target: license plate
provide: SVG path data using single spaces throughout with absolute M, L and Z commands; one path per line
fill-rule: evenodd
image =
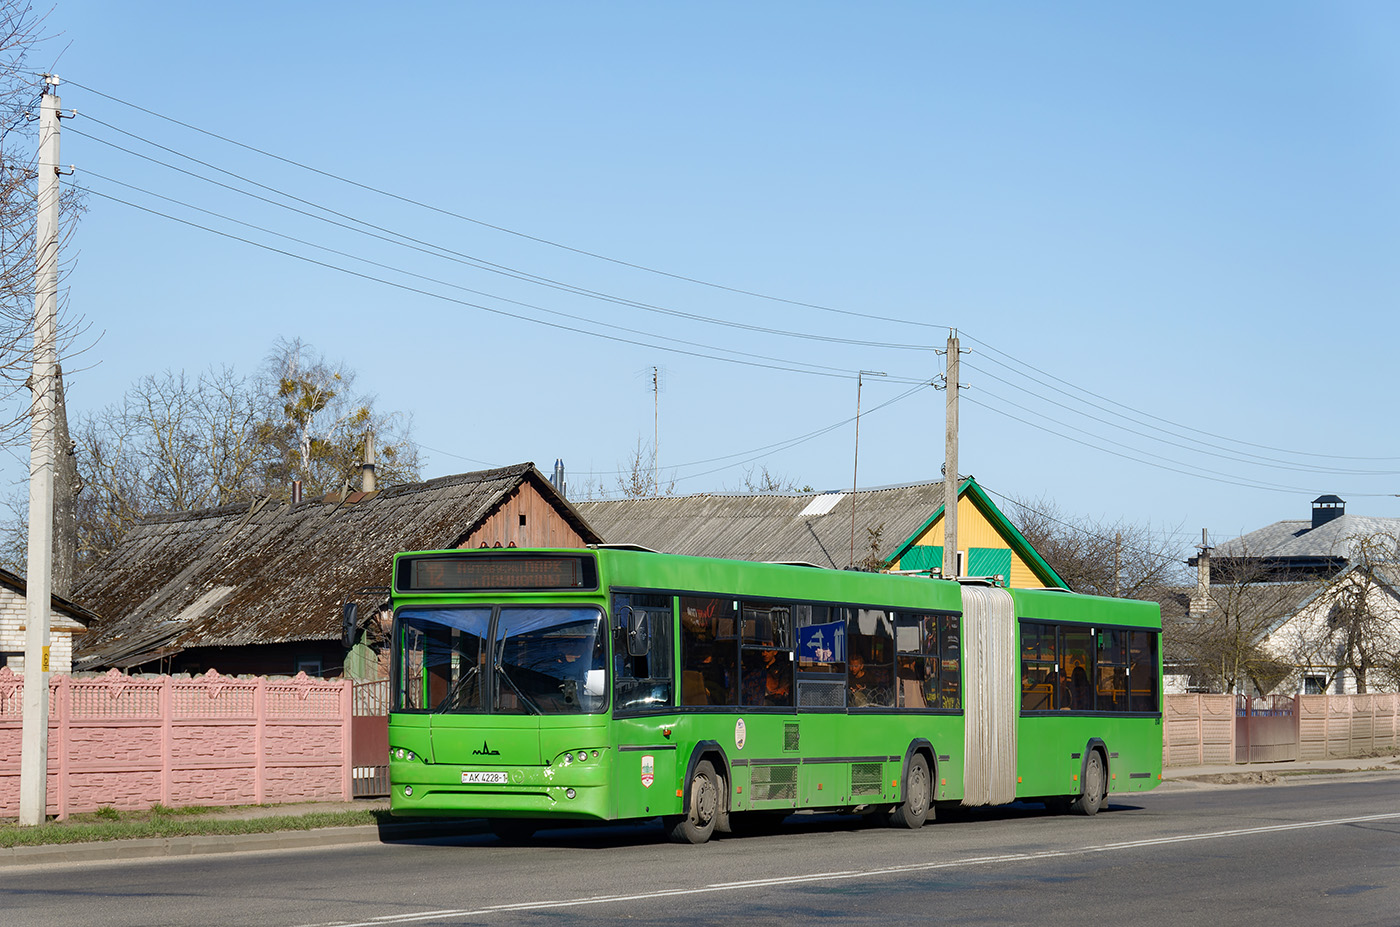
M 461 779 L 462 784 L 507 784 L 509 780 L 507 772 L 463 772 Z

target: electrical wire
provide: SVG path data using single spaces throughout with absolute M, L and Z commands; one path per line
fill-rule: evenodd
M 641 347 L 750 367 L 842 379 L 849 379 L 857 375 L 857 370 L 821 369 L 806 369 L 787 365 L 805 363 L 798 361 L 768 363 L 723 356 L 616 336 L 539 319 L 464 300 L 353 270 L 187 220 L 95 190 L 88 190 L 93 195 L 156 216 L 274 253 L 350 276 L 462 306 L 564 331 Z M 738 354 L 730 349 L 716 349 Z
M 638 330 L 568 313 L 486 292 L 425 275 L 302 239 L 206 209 L 85 169 L 84 174 L 200 213 L 297 244 L 416 279 L 529 309 L 577 321 L 594 324 L 635 335 L 653 337 L 664 341 L 677 342 L 752 358 L 791 364 L 802 364 L 814 368 L 840 372 L 844 369 L 774 357 L 717 346 L 696 343 L 692 341 Z
M 176 119 L 108 94 L 72 80 L 66 80 L 72 85 L 114 102 L 137 110 L 146 114 L 243 149 L 353 187 L 452 218 L 540 244 L 636 270 L 717 290 L 788 305 L 876 321 L 946 330 L 950 326 L 892 317 L 886 317 L 777 296 L 712 282 L 619 259 L 490 223 L 430 204 L 384 190 L 281 156 Z
M 1400 475 L 1400 471 L 1342 469 L 1281 462 L 1255 454 L 1243 453 L 1239 456 L 1207 447 L 1200 448 L 1200 453 L 1234 462 L 1305 473 L 1347 476 L 1391 476 Z M 1122 426 L 1101 417 L 1093 415 L 1052 400 L 963 360 L 963 365 L 1012 388 L 1036 397 L 1050 405 L 1057 407 L 1099 423 L 1146 439 L 1174 446 L 1180 446 L 1169 440 L 1136 429 Z M 1170 436 L 1200 444 L 1198 440 L 1171 432 L 1162 432 Z M 1032 412 L 1029 408 L 1017 405 L 1025 411 Z M 1095 408 L 1105 411 L 1101 406 L 1090 404 Z
M 283 209 L 351 231 L 436 257 L 444 258 L 514 279 L 620 305 L 689 320 L 759 333 L 830 343 L 887 349 L 927 352 L 935 350 L 932 345 L 921 345 L 904 342 L 876 342 L 766 327 L 703 315 L 629 299 L 535 274 L 431 243 L 357 218 L 217 166 L 108 123 L 84 112 L 85 119 L 168 153 L 253 186 L 363 227 L 357 228 L 267 198 L 209 178 L 72 127 L 69 132 L 188 176 Z

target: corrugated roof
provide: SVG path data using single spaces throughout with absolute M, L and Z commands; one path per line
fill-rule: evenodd
M 611 543 L 635 544 L 667 553 L 763 561 L 796 561 L 843 569 L 851 563 L 853 505 L 855 514 L 854 559 L 862 561 L 870 554 L 870 530 L 879 529 L 878 554 L 886 560 L 925 523 L 944 501 L 941 481 L 836 494 L 814 493 L 795 495 L 745 494 L 723 495 L 711 494 L 574 502 L 579 513 Z
M 1400 518 L 1342 515 L 1316 528 L 1307 520 L 1287 520 L 1278 522 L 1219 545 L 1212 552 L 1213 558 L 1326 558 L 1335 557 L 1351 559 L 1355 538 L 1377 535 L 1400 536 Z
M 392 554 L 401 550 L 455 548 L 527 479 L 558 508 L 588 542 L 601 540 L 530 463 L 387 488 L 379 492 L 303 502 L 296 505 L 268 500 L 187 514 L 153 517 L 136 526 L 106 560 L 89 571 L 76 596 L 103 617 L 80 643 L 75 665 L 110 665 L 136 653 L 169 647 L 232 646 L 340 638 L 342 602 L 359 599 L 366 608 L 385 598 L 362 590 L 388 586 Z

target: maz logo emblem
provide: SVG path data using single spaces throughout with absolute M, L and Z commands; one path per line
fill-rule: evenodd
M 481 749 L 473 751 L 472 755 L 483 756 L 500 756 L 500 751 L 490 749 L 488 743 L 484 741 Z

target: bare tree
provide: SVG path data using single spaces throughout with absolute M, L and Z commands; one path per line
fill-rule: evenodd
M 1245 692 L 1251 685 L 1260 693 L 1270 692 L 1294 671 L 1292 662 L 1264 645 L 1267 637 L 1297 610 L 1318 588 L 1317 582 L 1292 583 L 1272 582 L 1265 568 L 1253 569 L 1237 568 L 1228 583 L 1211 584 L 1203 599 L 1197 598 L 1187 616 L 1164 621 L 1164 646 L 1189 658 L 1201 683 L 1220 692 Z
M 1386 531 L 1349 537 L 1349 568 L 1334 578 L 1327 591 L 1331 604 L 1327 611 L 1325 633 L 1321 639 L 1335 654 L 1335 666 L 1340 670 L 1350 671 L 1355 679 L 1358 693 L 1366 693 L 1375 680 L 1392 688 L 1400 684 L 1400 608 L 1396 591 L 1391 585 L 1400 566 L 1400 539 Z
M 1027 541 L 1075 592 L 1143 599 L 1159 599 L 1169 588 L 1183 583 L 1183 552 L 1173 530 L 1158 530 L 1147 524 L 1138 524 L 1122 520 L 1107 522 L 1065 514 L 1054 502 L 1046 500 L 1027 501 L 1012 498 L 1007 515 Z
M 622 498 L 643 498 L 664 495 L 669 496 L 674 494 L 675 482 L 673 476 L 664 488 L 660 485 L 656 465 L 656 452 L 653 445 L 646 443 L 639 436 L 636 446 L 620 469 L 616 479 L 616 487 Z
M 810 485 L 799 485 L 798 481 L 785 475 L 771 472 L 766 464 L 760 464 L 757 469 L 750 467 L 745 469 L 743 477 L 743 486 L 746 492 L 763 493 L 786 493 L 797 494 L 815 492 Z
M 355 372 L 341 363 L 332 364 L 300 339 L 279 339 L 265 362 L 260 388 L 266 403 L 260 440 L 273 455 L 265 476 L 267 494 L 277 498 L 284 497 L 292 480 L 301 480 L 308 495 L 335 492 L 353 485 L 364 455 L 366 434 L 373 432 L 376 437 L 377 469 L 380 480 L 389 484 L 418 478 L 418 453 L 416 444 L 408 438 L 412 417 L 403 413 L 384 413 L 374 409 L 374 396 L 354 393 Z
M 229 369 L 209 371 L 197 377 L 171 371 L 137 381 L 119 403 L 82 418 L 73 432 L 85 487 L 78 504 L 79 552 L 83 565 L 90 565 L 115 547 L 132 526 L 151 514 L 188 511 L 269 497 L 287 498 L 291 478 L 302 479 L 308 496 L 341 489 L 353 479 L 363 458 L 365 430 L 376 430 L 379 462 L 376 475 L 384 486 L 418 479 L 417 448 L 406 430 L 407 419 L 375 411 L 372 397 L 355 397 L 347 391 L 354 378 L 344 367 L 330 368 L 304 344 L 283 342 L 278 349 L 294 344 L 301 361 L 295 376 L 246 378 Z
M 30 409 L 27 381 L 32 365 L 32 336 L 34 307 L 37 153 L 34 105 L 42 92 L 43 78 L 32 70 L 31 59 L 48 38 L 44 30 L 44 16 L 25 0 L 0 0 L 0 396 L 7 400 L 0 414 L 0 442 L 13 443 L 27 441 L 27 421 Z M 60 233 L 65 244 L 83 208 L 81 191 L 65 183 L 61 201 Z M 60 353 L 66 353 L 82 330 L 81 322 L 69 320 L 66 311 L 60 312 Z M 72 263 L 64 259 L 59 270 L 65 276 Z M 70 254 L 70 249 L 60 246 L 60 254 Z

